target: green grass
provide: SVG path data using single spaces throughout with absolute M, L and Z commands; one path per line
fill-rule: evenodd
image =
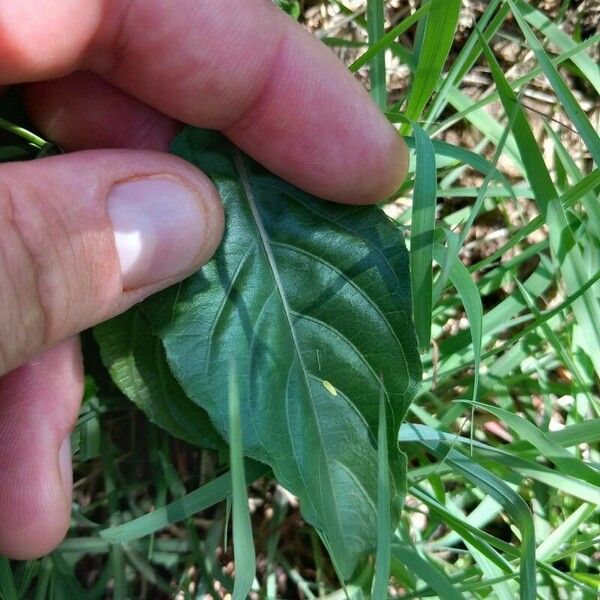
M 256 598 L 385 598 L 388 571 L 392 590 L 405 598 L 593 599 L 600 593 L 600 197 L 600 146 L 598 116 L 600 73 L 596 61 L 599 35 L 583 39 L 560 18 L 551 18 L 524 0 L 490 0 L 474 26 L 458 37 L 454 33 L 465 6 L 450 0 L 423 1 L 416 12 L 392 13 L 378 0 L 365 1 L 361 8 L 335 0 L 323 3 L 349 20 L 342 30 L 322 39 L 342 54 L 414 150 L 408 182 L 398 191 L 399 208 L 390 210 L 411 241 L 412 284 L 417 292 L 415 317 L 425 370 L 422 387 L 399 434 L 399 448 L 407 455 L 409 488 L 399 527 L 391 532 L 389 514 L 378 515 L 378 549 L 343 589 L 318 535 L 301 521 L 295 501 L 274 483 L 266 467 L 241 459 L 241 440 L 233 437 L 231 455 L 193 449 L 156 428 L 104 381 L 90 382 L 73 439 L 76 493 L 70 534 L 57 551 L 38 561 L 19 563 L 0 558 L 0 599 L 26 598 L 181 597 L 245 597 L 248 588 Z M 32 158 L 52 149 L 3 104 L 1 114 L 0 160 Z M 512 71 L 498 47 L 509 39 L 530 56 L 523 68 Z M 379 506 L 386 506 L 390 491 L 383 460 L 389 452 L 379 438 Z M 399 62 L 410 66 L 411 92 L 395 89 Z M 101 377 L 97 357 L 90 355 L 89 367 L 95 378 Z M 235 385 L 230 392 L 230 410 L 235 430 Z M 541 106 L 529 92 L 542 89 L 545 99 Z M 230 496 L 233 516 L 232 531 L 226 529 Z M 575 2 L 566 1 L 564 15 L 573 15 Z M 381 431 L 385 431 L 385 410 L 380 411 Z M 472 85 L 475 74 L 488 84 Z M 249 484 L 250 513 L 243 482 Z
M 379 405 L 379 415 L 377 447 L 378 453 L 378 482 L 377 505 L 377 545 L 375 562 L 372 595 L 375 600 L 385 600 L 387 596 L 387 587 L 390 573 L 391 553 L 391 542 L 392 536 L 390 510 L 390 476 L 388 470 L 388 450 L 387 427 L 384 387 L 382 383 Z
M 239 394 L 236 368 L 232 363 L 229 375 L 229 417 L 231 441 L 230 446 L 230 457 L 232 488 L 233 544 L 236 575 L 232 594 L 233 600 L 242 600 L 246 598 L 252 586 L 256 569 L 256 562 L 252 528 L 250 518 L 244 468 L 244 460 L 242 442 L 242 428 L 240 418 Z M 226 533 L 223 539 L 227 539 Z

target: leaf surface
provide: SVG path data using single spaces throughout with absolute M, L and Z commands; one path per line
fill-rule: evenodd
M 212 261 L 194 276 L 142 303 L 141 310 L 164 345 L 171 370 L 189 398 L 207 412 L 218 434 L 229 440 L 227 376 L 232 359 L 238 371 L 240 407 L 244 453 L 271 466 L 279 482 L 300 498 L 304 518 L 318 529 L 342 577 L 349 578 L 360 557 L 376 548 L 377 438 L 379 396 L 383 380 L 388 423 L 391 494 L 398 510 L 403 498 L 406 478 L 404 461 L 395 444 L 396 435 L 422 375 L 412 317 L 408 256 L 401 231 L 377 208 L 334 205 L 309 196 L 264 170 L 216 133 L 187 128 L 175 141 L 173 151 L 198 166 L 212 178 L 223 199 L 227 215 L 224 240 Z
M 151 421 L 167 430 L 174 436 L 196 445 L 208 448 L 218 448 L 226 445 L 212 426 L 207 414 L 200 406 L 189 400 L 172 374 L 167 363 L 165 353 L 160 339 L 153 334 L 149 324 L 137 306 L 125 313 L 97 326 L 93 332 L 100 346 L 102 359 L 109 371 L 113 380 L 122 392 L 141 409 L 145 412 Z

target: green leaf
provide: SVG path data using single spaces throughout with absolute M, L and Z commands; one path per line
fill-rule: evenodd
M 439 597 L 448 600 L 463 600 L 464 596 L 456 589 L 454 584 L 447 575 L 430 561 L 419 553 L 414 546 L 404 543 L 400 544 L 396 543 L 392 547 L 394 557 L 407 567 L 422 580 L 426 582 Z
M 388 410 L 388 439 L 393 440 L 422 377 L 412 316 L 408 256 L 400 230 L 377 208 L 333 205 L 310 197 L 272 175 L 244 156 L 217 133 L 185 129 L 175 142 L 174 151 L 203 169 L 213 180 L 224 199 L 227 217 L 224 241 L 211 263 L 183 283 L 150 299 L 141 307 L 164 344 L 171 369 L 191 400 L 206 410 L 219 433 L 229 440 L 226 379 L 230 360 L 235 358 L 240 384 L 240 410 L 245 454 L 270 465 L 280 483 L 300 498 L 305 518 L 319 530 L 342 576 L 348 579 L 361 557 L 376 546 L 377 456 L 376 446 L 381 376 Z M 394 443 L 390 444 L 391 499 L 398 504 L 405 482 L 405 468 Z
M 481 363 L 482 331 L 483 323 L 483 306 L 477 287 L 468 270 L 456 255 L 448 257 L 447 250 L 443 247 L 436 245 L 433 252 L 437 263 L 443 265 L 446 259 L 450 262 L 449 277 L 457 291 L 463 303 L 469 322 L 469 328 L 471 333 L 474 363 L 473 390 L 473 399 L 476 400 L 478 396 L 479 379 Z
M 0 556 L 0 597 L 3 600 L 18 600 L 19 597 L 14 579 L 10 563 L 6 557 Z
M 379 51 L 373 55 L 370 65 L 370 72 L 371 94 L 372 98 L 382 111 L 385 111 L 387 104 L 386 70 L 385 51 Z M 367 0 L 367 24 L 369 43 L 371 48 L 383 37 L 384 29 L 384 0 Z
M 485 41 L 481 38 L 482 48 L 489 65 L 501 99 L 507 114 L 514 115 L 513 132 L 523 161 L 525 172 L 534 192 L 538 207 L 549 229 L 549 240 L 554 258 L 560 267 L 567 291 L 572 294 L 585 284 L 588 278 L 580 249 L 576 241 L 565 212 L 557 197 L 558 196 L 542 154 L 518 98 L 509 85 L 499 64 Z M 583 296 L 574 303 L 573 310 L 579 325 L 586 331 L 585 348 L 594 365 L 596 372 L 600 374 L 600 317 L 597 300 L 592 290 L 588 290 Z
M 461 4 L 460 0 L 430 0 L 431 7 L 425 17 L 426 21 L 416 71 L 412 83 L 412 89 L 406 109 L 405 115 L 408 119 L 418 121 L 426 105 L 437 85 L 450 50 L 458 21 Z
M 582 523 L 586 522 L 588 518 L 592 516 L 598 507 L 591 504 L 583 503 L 570 515 L 546 538 L 541 542 L 537 549 L 536 553 L 538 560 L 546 560 L 551 556 L 566 542 L 573 538 L 577 533 Z M 556 557 L 552 557 L 552 562 L 556 561 Z
M 188 399 L 169 369 L 160 339 L 153 334 L 147 321 L 137 307 L 96 327 L 94 333 L 100 346 L 102 359 L 120 390 L 141 409 L 145 412 L 151 421 L 169 431 L 172 435 L 202 447 L 215 448 L 224 447 L 224 442 L 215 431 L 205 410 Z
M 437 120 L 448 102 L 446 92 L 450 87 L 459 85 L 466 75 L 476 62 L 480 54 L 477 48 L 478 39 L 475 32 L 472 32 L 456 57 L 445 78 L 437 83 L 437 92 L 428 112 L 427 118 L 428 124 Z M 503 6 L 496 12 L 501 0 L 491 0 L 478 21 L 478 25 L 483 31 L 488 41 L 494 35 L 501 26 L 508 12 L 508 7 Z
M 570 36 L 562 30 L 558 24 L 554 23 L 539 10 L 538 10 L 526 0 L 517 0 L 517 6 L 531 25 L 537 29 L 562 52 L 578 48 L 583 46 L 583 42 L 577 42 Z M 589 55 L 583 52 L 578 52 L 572 57 L 572 61 L 581 71 L 590 84 L 595 88 L 596 92 L 600 94 L 600 70 L 596 61 Z
M 530 509 L 522 498 L 504 481 L 461 452 L 443 442 L 443 434 L 431 430 L 431 436 L 427 437 L 420 435 L 423 429 L 413 426 L 408 426 L 401 429 L 398 441 L 401 443 L 409 441 L 417 441 L 435 453 L 456 471 L 460 473 L 487 494 L 504 507 L 506 511 L 518 528 L 521 536 L 520 597 L 524 600 L 533 600 L 536 595 L 535 542 L 533 521 Z M 406 433 L 411 429 L 416 433 L 411 439 Z
M 110 543 L 126 543 L 149 535 L 167 527 L 172 524 L 186 519 L 228 498 L 232 493 L 232 481 L 231 472 L 229 471 L 197 489 L 165 506 L 156 508 L 151 512 L 126 523 L 103 529 L 99 534 Z M 253 481 L 267 474 L 269 470 L 265 465 L 247 460 L 245 464 L 245 481 Z
M 281 9 L 292 17 L 296 20 L 298 20 L 301 14 L 301 8 L 299 0 L 274 0 L 276 5 L 278 5 Z
M 256 556 L 254 547 L 245 476 L 240 415 L 238 380 L 235 364 L 232 363 L 229 370 L 228 410 L 229 414 L 231 478 L 232 482 L 233 541 L 236 576 L 232 596 L 233 600 L 244 600 L 248 595 L 253 583 L 256 569 Z
M 433 294 L 432 285 L 433 275 L 432 270 L 434 233 L 437 193 L 437 183 L 435 161 L 435 152 L 430 139 L 426 132 L 415 123 L 411 123 L 415 138 L 416 168 L 412 212 L 411 239 L 410 253 L 412 285 L 415 295 L 420 300 L 414 304 L 414 318 L 420 349 L 428 352 L 431 341 L 431 327 Z
M 386 600 L 390 572 L 391 554 L 391 540 L 392 536 L 390 512 L 390 497 L 388 469 L 388 447 L 386 417 L 385 398 L 382 385 L 380 400 L 378 434 L 378 484 L 377 507 L 377 550 L 375 560 L 375 573 L 372 590 L 372 599 L 377 600 Z
M 375 56 L 383 52 L 393 44 L 394 40 L 400 36 L 424 15 L 430 9 L 430 4 L 425 4 L 408 16 L 386 33 L 377 39 L 369 43 L 369 48 L 357 59 L 350 65 L 349 70 L 354 73 L 358 71 L 363 66 L 375 58 Z
M 495 406 L 476 402 L 475 406 L 494 415 L 526 441 L 533 445 L 539 452 L 543 456 L 552 462 L 561 472 L 578 478 L 600 488 L 600 473 L 595 469 L 573 455 L 561 445 L 550 438 L 542 431 L 532 423 L 515 414 Z
M 532 50 L 558 98 L 560 104 L 581 136 L 596 164 L 600 167 L 600 138 L 577 100 L 562 77 L 556 69 L 540 43 L 528 25 L 521 12 L 512 0 L 507 0 L 517 22 L 522 30 L 528 45 Z

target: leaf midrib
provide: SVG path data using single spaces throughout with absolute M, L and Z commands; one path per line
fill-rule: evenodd
M 307 393 L 311 401 L 309 405 L 313 415 L 314 422 L 318 431 L 322 450 L 324 447 L 324 439 L 307 376 L 307 370 L 303 360 L 296 334 L 292 321 L 290 308 L 287 301 L 274 257 L 270 245 L 267 233 L 262 222 L 255 201 L 244 160 L 239 150 L 233 148 L 233 156 L 235 168 L 238 172 L 241 184 L 266 256 L 284 311 L 295 350 L 296 358 L 300 365 Z M 329 489 L 333 491 L 330 495 L 335 505 L 334 514 L 339 514 L 328 462 L 325 456 L 325 463 L 327 467 L 328 483 Z M 298 469 L 304 483 L 305 490 L 309 490 L 303 470 Z M 336 536 L 340 539 L 339 523 L 336 523 Z M 310 494 L 305 494 L 309 501 L 314 506 Z M 314 512 L 319 515 L 319 510 Z

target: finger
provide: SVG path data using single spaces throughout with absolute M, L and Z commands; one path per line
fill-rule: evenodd
M 167 151 L 180 126 L 176 121 L 128 95 L 92 73 L 81 71 L 63 78 L 32 84 L 25 87 L 25 100 L 29 114 L 35 124 L 45 136 L 67 151 L 101 148 L 125 148 Z
M 76 337 L 70 339 L 0 381 L 0 490 L 6 490 L 5 496 L 0 495 L 0 553 L 18 559 L 30 559 L 48 553 L 62 540 L 68 527 L 72 492 L 72 472 L 69 433 L 75 421 L 82 392 L 81 356 Z M 172 120 L 129 97 L 96 76 L 79 73 L 64 79 L 36 84 L 26 91 L 31 115 L 38 128 L 62 147 L 71 150 L 86 148 L 127 146 L 166 151 L 173 136 L 176 125 Z M 20 486 L 4 485 L 10 479 L 24 480 L 28 484 Z
M 209 259 L 221 238 L 223 223 L 222 207 L 216 191 L 208 179 L 194 167 L 174 157 L 151 152 L 119 150 L 105 151 L 96 150 L 29 162 L 0 165 L 0 280 L 4 283 L 0 288 L 0 375 L 71 335 L 126 309 L 148 295 L 186 276 Z
M 396 190 L 406 173 L 406 147 L 363 90 L 331 52 L 267 0 L 180 0 L 175 11 L 171 1 L 88 0 L 82 10 L 79 0 L 0 0 L 0 72 L 4 82 L 39 80 L 64 75 L 81 68 L 93 70 L 133 96 L 176 119 L 199 126 L 223 130 L 237 144 L 269 168 L 306 190 L 337 201 L 365 202 L 381 199 Z M 44 53 L 37 51 L 43 43 Z
M 83 372 L 78 340 L 72 337 L 35 360 L 0 379 L 0 554 L 22 560 L 31 559 L 48 553 L 62 540 L 68 528 L 71 510 L 72 482 L 70 439 L 69 433 L 76 419 L 83 390 Z

